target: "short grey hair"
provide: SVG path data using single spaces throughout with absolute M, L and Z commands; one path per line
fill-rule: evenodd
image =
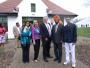
M 48 17 L 49 16 L 45 16 L 44 18 L 43 16 L 43 21 L 44 23 L 46 19 L 47 21 Z

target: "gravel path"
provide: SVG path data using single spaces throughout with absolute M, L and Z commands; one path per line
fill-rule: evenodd
M 80 37 L 78 39 L 76 50 L 77 48 L 77 59 L 79 60 L 90 67 L 90 57 L 89 59 L 90 55 L 90 38 Z
M 10 68 L 72 68 L 71 65 L 71 64 L 64 66 L 63 63 L 65 61 L 64 56 L 65 58 L 64 54 L 65 56 L 64 52 L 65 54 L 64 49 L 63 47 L 63 58 L 62 63 L 57 64 L 59 63 L 53 61 L 53 59 L 49 59 L 49 62 L 47 63 L 44 62 L 42 58 L 42 48 L 41 46 L 39 57 L 40 61 L 37 63 L 32 62 L 33 58 L 33 46 L 31 46 L 30 51 L 30 63 L 29 63 L 26 64 L 22 63 L 22 52 L 21 48 L 19 48 L 17 49 L 14 57 L 14 61 L 12 63 L 9 67 Z M 89 66 L 85 64 L 78 60 L 77 59 L 77 64 L 76 68 L 89 68 Z M 54 58 L 53 48 L 51 48 L 51 54 Z
M 15 54 L 16 49 L 14 45 L 13 44 L 13 40 L 9 40 L 7 45 L 6 43 L 5 46 L 6 47 L 0 47 L 0 68 L 5 68 L 9 66 L 10 66 L 10 65 L 13 60 L 13 58 Z
M 40 52 L 39 57 L 40 61 L 37 63 L 32 62 L 33 58 L 33 46 L 31 46 L 30 51 L 30 63 L 25 64 L 23 63 L 22 62 L 22 52 L 21 48 L 16 48 L 14 40 L 10 40 L 8 44 L 6 44 L 4 49 L 2 50 L 3 54 L 1 55 L 1 52 L 0 55 L 1 57 L 2 56 L 2 58 L 0 57 L 0 68 L 71 68 L 71 64 L 64 66 L 63 63 L 65 61 L 64 54 L 65 56 L 64 47 L 63 50 L 63 56 L 62 63 L 58 64 L 58 63 L 53 61 L 53 59 L 49 59 L 49 62 L 47 63 L 43 62 L 42 55 L 42 47 L 40 48 Z M 90 39 L 89 38 L 79 37 L 78 40 L 76 48 L 76 53 L 77 51 L 76 55 L 77 59 L 77 64 L 76 68 L 90 68 L 89 64 L 90 66 L 90 57 L 89 59 L 90 53 L 90 46 L 87 45 L 90 45 Z M 52 46 L 51 50 L 51 54 L 54 58 L 53 48 Z M 2 60 L 2 63 L 1 61 Z

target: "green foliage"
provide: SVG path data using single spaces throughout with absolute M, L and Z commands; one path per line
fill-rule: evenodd
M 86 27 L 80 27 L 82 28 L 78 28 L 77 31 L 78 36 L 89 37 L 90 37 L 90 27 L 84 28 Z

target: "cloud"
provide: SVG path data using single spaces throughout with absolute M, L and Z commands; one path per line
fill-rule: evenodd
M 5 0 L 0 0 L 0 3 L 7 1 Z
M 70 11 L 76 13 L 81 16 L 86 16 L 84 17 L 89 16 L 90 16 L 88 13 L 90 12 L 90 6 L 86 7 L 88 6 L 85 6 L 86 0 L 49 0 L 56 4 L 60 6 L 65 9 Z

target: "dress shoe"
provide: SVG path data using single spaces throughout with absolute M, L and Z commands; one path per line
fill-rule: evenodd
M 76 64 L 72 64 L 72 68 L 75 68 L 76 66 Z
M 59 61 L 58 59 L 58 63 L 61 63 L 60 59 Z
M 70 63 L 71 62 L 68 61 L 64 62 L 64 65 L 66 65 Z
M 46 62 L 48 62 L 48 60 L 46 59 L 43 60 Z
M 29 63 L 29 61 L 25 61 L 23 62 L 24 64 Z
M 55 57 L 54 61 L 58 61 L 57 57 L 56 59 Z
M 47 58 L 54 58 L 52 56 L 48 56 Z

